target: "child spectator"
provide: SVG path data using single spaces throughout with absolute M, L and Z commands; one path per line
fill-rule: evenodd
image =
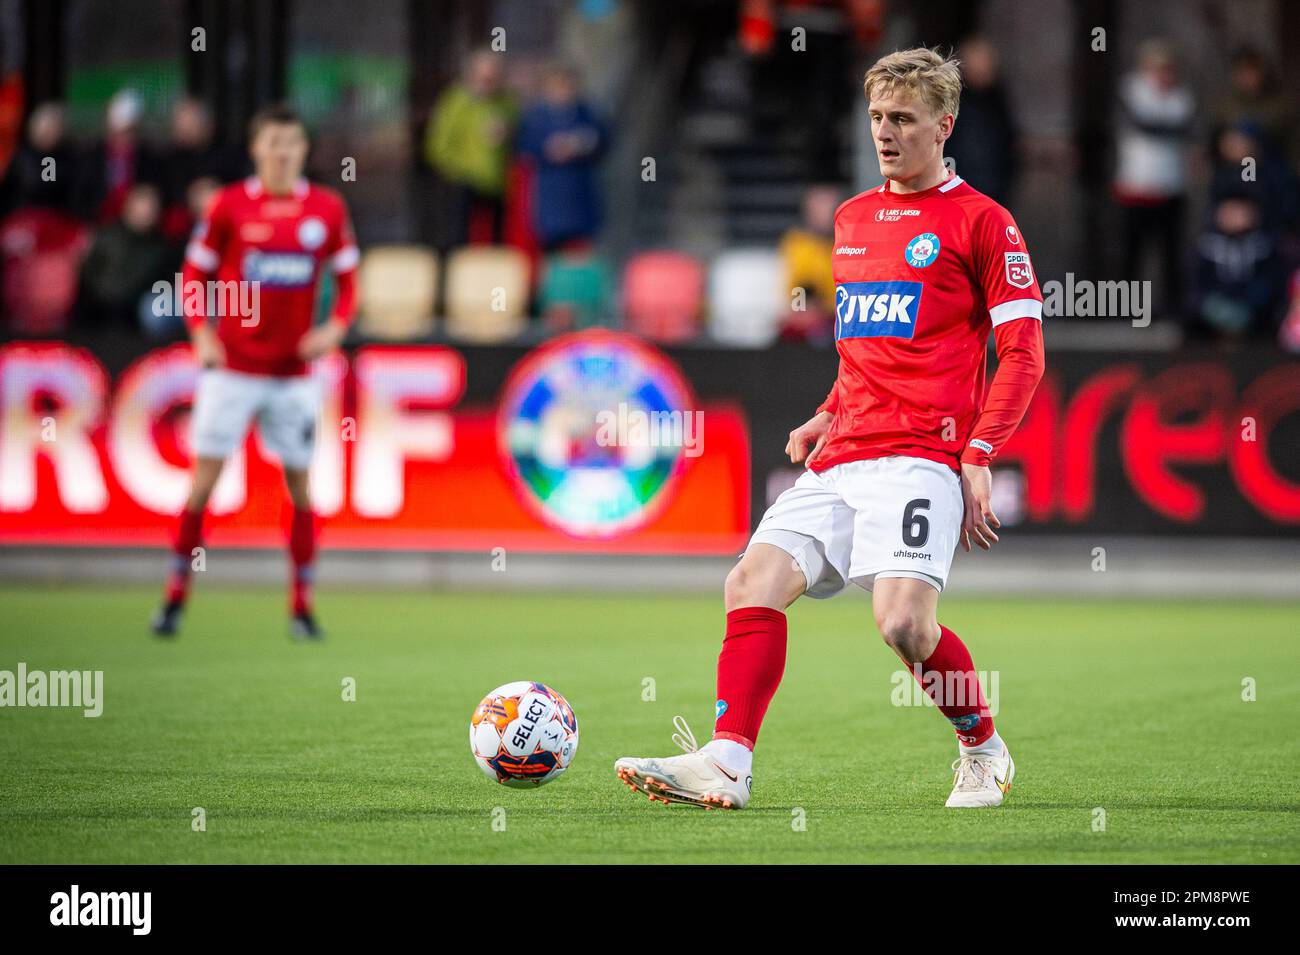
M 1275 235 L 1265 227 L 1257 201 L 1245 194 L 1220 198 L 1211 211 L 1211 220 L 1197 241 L 1196 270 L 1197 303 L 1193 333 L 1222 338 L 1271 338 L 1276 327 L 1276 316 L 1282 300 L 1284 279 Z
M 132 187 L 124 197 L 119 220 L 100 228 L 82 265 L 81 278 L 82 292 L 81 303 L 89 320 L 97 325 L 122 327 L 135 325 L 145 296 L 157 280 L 171 279 L 179 264 L 174 250 L 163 237 L 160 226 L 162 209 L 159 191 L 152 185 L 139 184 Z

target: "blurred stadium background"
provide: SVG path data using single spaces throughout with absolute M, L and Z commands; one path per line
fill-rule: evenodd
M 951 154 L 960 175 L 1013 210 L 1034 254 L 1040 281 L 1065 290 L 1045 325 L 1049 371 L 1024 425 L 997 462 L 996 509 L 1012 530 L 995 553 L 957 561 L 956 592 L 1296 596 L 1300 572 L 1300 263 L 1297 208 L 1300 5 L 1282 0 L 1063 0 L 900 3 L 896 0 L 529 0 L 521 2 L 282 0 L 0 0 L 0 577 L 12 581 L 156 581 L 187 480 L 186 416 L 195 373 L 179 322 L 159 313 L 153 283 L 173 279 L 190 229 L 215 185 L 247 174 L 243 126 L 256 107 L 283 98 L 299 108 L 313 132 L 312 176 L 344 192 L 363 251 L 361 310 L 345 354 L 319 367 L 330 394 L 313 482 L 325 528 L 322 586 L 672 588 L 715 590 L 766 505 L 797 476 L 781 453 L 787 433 L 815 409 L 835 376 L 829 221 L 837 201 L 879 183 L 859 82 L 880 53 L 919 43 L 957 47 L 968 79 Z M 280 582 L 284 504 L 255 438 L 220 486 L 211 531 L 211 581 Z M 591 413 L 592 400 L 703 414 L 698 448 L 674 444 L 614 457 L 568 427 Z M 1090 317 L 1073 291 L 1150 281 L 1148 305 Z

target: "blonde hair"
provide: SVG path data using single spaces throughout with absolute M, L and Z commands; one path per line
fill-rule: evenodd
M 864 91 L 869 101 L 873 96 L 900 90 L 911 92 L 922 100 L 936 117 L 948 114 L 957 117 L 962 81 L 958 60 L 950 55 L 946 56 L 937 49 L 918 47 L 888 54 L 875 62 L 865 75 Z

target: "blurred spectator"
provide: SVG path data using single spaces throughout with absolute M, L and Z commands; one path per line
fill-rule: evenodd
M 193 98 L 179 100 L 172 112 L 169 140 L 163 151 L 161 182 L 164 206 L 163 232 L 171 240 L 187 237 L 195 222 L 189 211 L 188 194 L 191 184 L 200 179 L 212 179 L 223 184 L 240 178 L 245 170 L 245 162 L 240 154 L 217 143 L 211 114 L 203 103 Z
M 1122 235 L 1123 267 L 1130 274 L 1141 274 L 1146 249 L 1156 246 L 1161 264 L 1164 308 L 1175 313 L 1181 306 L 1180 253 L 1187 189 L 1187 147 L 1191 137 L 1195 106 L 1191 92 L 1181 81 L 1173 49 L 1162 40 L 1144 42 L 1139 52 L 1139 69 L 1120 80 L 1117 158 L 1114 193 L 1123 215 Z
M 19 209 L 0 222 L 0 289 L 7 328 L 20 334 L 45 336 L 61 334 L 65 329 L 76 299 L 78 268 L 88 241 L 88 230 L 79 220 L 64 213 L 34 206 Z
M 185 195 L 187 214 L 196 227 L 206 218 L 209 208 L 217 193 L 222 188 L 223 182 L 217 178 L 208 176 L 196 178 L 188 184 Z
M 73 188 L 77 178 L 77 155 L 66 136 L 63 107 L 59 104 L 51 102 L 36 106 L 28 120 L 26 140 L 18 147 L 0 189 L 0 219 L 19 208 L 37 207 L 66 213 L 72 210 Z
M 1228 338 L 1272 337 L 1284 291 L 1285 278 L 1281 266 L 1276 237 L 1264 224 L 1258 203 L 1252 196 L 1240 193 L 1219 199 L 1211 209 L 1209 222 L 1197 242 L 1196 267 L 1197 304 L 1192 332 Z
M 1257 197 L 1264 227 L 1271 230 L 1282 230 L 1295 224 L 1300 211 L 1300 194 L 1295 177 L 1285 164 L 1262 145 L 1260 128 L 1252 121 L 1242 120 L 1224 128 L 1216 135 L 1214 163 L 1210 187 L 1211 204 L 1222 198 L 1243 194 L 1246 190 Z M 1242 164 L 1250 159 L 1249 166 Z
M 959 175 L 976 189 L 1003 205 L 1009 202 L 1018 168 L 1018 133 L 1000 75 L 996 50 L 986 39 L 976 37 L 963 42 L 959 54 L 965 87 L 962 92 L 958 120 L 944 149 L 945 155 L 953 158 Z
M 503 71 L 498 54 L 485 50 L 475 53 L 468 62 L 463 80 L 449 87 L 435 104 L 426 129 L 424 148 L 425 160 L 451 187 L 445 244 L 449 247 L 473 242 L 500 242 L 502 223 L 502 203 L 510 152 L 510 137 L 517 118 L 517 106 L 503 86 Z
M 124 89 L 113 96 L 106 110 L 106 133 L 104 139 L 91 148 L 82 165 L 76 200 L 80 214 L 85 218 L 102 223 L 112 222 L 120 215 L 127 194 L 137 182 L 158 183 L 160 170 L 156 156 L 141 139 L 138 129 L 143 105 L 134 90 Z
M 1260 131 L 1261 146 L 1277 159 L 1300 164 L 1300 139 L 1297 135 L 1295 105 L 1273 69 L 1258 50 L 1247 47 L 1236 51 L 1232 60 L 1229 91 L 1215 105 L 1213 112 L 1216 130 L 1246 122 L 1253 124 Z
M 780 340 L 825 343 L 834 338 L 835 282 L 832 271 L 834 216 L 840 202 L 840 191 L 830 186 L 816 186 L 806 191 L 802 205 L 802 223 L 784 233 L 780 243 L 779 253 L 784 266 L 786 285 L 793 301 L 794 289 L 803 289 L 803 310 L 792 309 L 781 324 Z
M 1279 342 L 1283 348 L 1292 353 L 1300 353 L 1300 268 L 1292 273 L 1288 285 L 1288 301 L 1286 314 L 1283 319 L 1279 333 Z
M 175 250 L 163 237 L 160 226 L 162 210 L 160 194 L 155 186 L 138 183 L 130 189 L 123 200 L 120 219 L 97 230 L 81 270 L 81 304 L 88 319 L 95 324 L 123 327 L 134 324 L 140 311 L 142 298 L 159 279 L 171 279 L 179 264 Z
M 607 143 L 606 128 L 580 96 L 579 80 L 575 71 L 566 66 L 554 64 L 546 69 L 542 78 L 541 100 L 530 107 L 523 116 L 518 135 L 518 150 L 533 164 L 535 180 L 532 196 L 536 235 L 543 249 L 549 251 L 571 244 L 589 242 L 600 229 L 602 213 L 597 177 L 597 163 Z

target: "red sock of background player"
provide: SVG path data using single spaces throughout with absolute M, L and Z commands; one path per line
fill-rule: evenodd
M 194 549 L 201 546 L 204 510 L 192 511 L 187 509 L 182 511 L 178 518 L 178 524 L 173 549 L 173 565 L 166 584 L 165 599 L 168 604 L 183 604 L 187 598 L 194 557 Z
M 783 676 L 787 643 L 787 620 L 784 612 L 762 607 L 735 609 L 727 614 L 727 625 L 717 671 L 717 711 L 713 739 L 704 747 L 726 766 L 747 772 L 751 770 L 753 749 L 763 718 Z
M 311 613 L 312 591 L 314 564 L 316 548 L 316 524 L 314 515 L 310 509 L 295 507 L 292 519 L 289 542 L 292 571 L 292 610 L 294 614 Z
M 933 652 L 920 666 L 920 675 L 913 666 L 913 673 L 947 719 L 953 724 L 963 752 L 986 752 L 1000 756 L 1004 746 L 995 731 L 993 722 L 968 649 L 954 632 L 940 625 L 941 637 Z

